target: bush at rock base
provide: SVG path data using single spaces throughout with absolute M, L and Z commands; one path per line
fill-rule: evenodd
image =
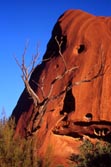
M 71 155 L 71 160 L 75 162 L 77 164 L 72 166 L 73 167 L 111 167 L 111 144 L 107 142 L 98 142 L 94 144 L 92 143 L 88 140 L 86 140 L 80 148 L 80 155 Z
M 14 133 L 15 125 L 14 120 L 11 119 L 10 121 L 5 118 L 4 118 L 0 120 L 0 167 L 32 167 L 39 167 L 38 160 L 35 155 L 36 155 L 36 151 L 34 149 L 34 143 L 33 139 L 28 140 L 24 139 L 22 139 L 19 137 L 15 139 L 14 138 Z

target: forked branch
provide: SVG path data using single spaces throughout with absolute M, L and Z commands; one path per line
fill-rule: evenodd
M 30 66 L 26 66 L 25 62 L 25 58 L 27 49 L 27 45 L 24 50 L 24 52 L 22 56 L 22 63 L 20 64 L 17 58 L 16 57 L 15 55 L 15 59 L 17 64 L 20 68 L 22 72 L 22 79 L 25 85 L 25 87 L 30 96 L 33 100 L 35 106 L 36 106 L 40 103 L 40 99 L 39 98 L 32 88 L 31 87 L 29 83 L 29 81 L 30 77 L 33 72 L 35 68 L 35 64 L 36 64 L 39 53 L 38 55 L 38 51 L 33 57 L 32 55 L 32 59 L 29 65 Z

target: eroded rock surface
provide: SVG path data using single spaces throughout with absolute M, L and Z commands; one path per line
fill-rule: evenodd
M 44 157 L 48 147 L 51 146 L 53 153 L 53 163 L 58 164 L 62 163 L 66 166 L 66 157 L 70 156 L 73 153 L 78 151 L 78 147 L 85 135 L 93 139 L 99 139 L 110 140 L 111 136 L 111 71 L 111 48 L 110 44 L 111 40 L 111 17 L 97 17 L 79 10 L 68 10 L 59 18 L 53 30 L 51 38 L 47 46 L 46 52 L 41 65 L 37 66 L 30 79 L 30 85 L 39 97 L 42 103 L 35 110 L 33 103 L 26 90 L 24 90 L 12 114 L 15 117 L 17 125 L 16 131 L 16 135 L 28 136 L 33 135 L 37 136 L 39 150 L 39 154 Z

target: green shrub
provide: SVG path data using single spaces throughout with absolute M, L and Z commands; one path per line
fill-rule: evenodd
M 94 144 L 92 143 L 88 140 L 86 140 L 80 148 L 80 155 L 73 155 L 71 156 L 71 160 L 75 162 L 77 164 L 72 167 L 111 167 L 111 144 L 107 142 L 98 142 Z
M 4 118 L 0 120 L 0 167 L 39 167 L 36 154 L 36 149 L 34 152 L 34 143 L 33 139 L 28 140 L 24 139 L 22 139 L 19 137 L 16 139 L 14 139 L 14 133 L 15 125 L 14 120 L 10 119 L 10 121 Z

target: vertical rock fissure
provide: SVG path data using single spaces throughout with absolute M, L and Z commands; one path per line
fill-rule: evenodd
M 75 99 L 72 93 L 72 87 L 71 89 L 67 91 L 64 99 L 64 102 L 62 111 L 59 113 L 62 114 L 66 113 L 69 114 L 70 112 L 74 112 L 75 110 Z

